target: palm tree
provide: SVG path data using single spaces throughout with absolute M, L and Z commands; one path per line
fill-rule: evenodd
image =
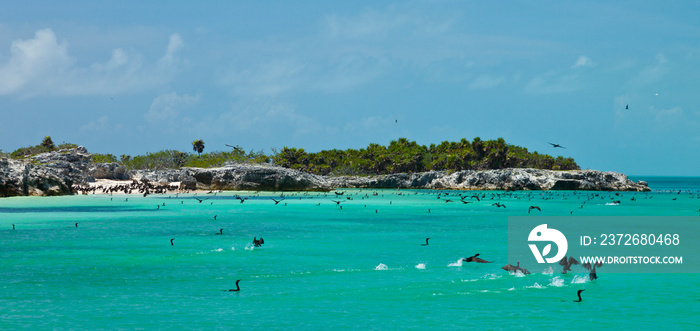
M 42 140 L 41 146 L 50 151 L 56 148 L 50 136 L 46 136 L 43 141 Z
M 201 154 L 204 149 L 204 141 L 200 139 L 201 140 L 196 140 L 192 142 L 193 148 L 194 151 L 198 152 L 199 155 L 202 155 Z

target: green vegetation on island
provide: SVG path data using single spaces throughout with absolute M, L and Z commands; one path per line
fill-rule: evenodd
M 301 149 L 285 147 L 273 156 L 275 163 L 281 166 L 321 175 L 367 175 L 420 172 L 436 170 L 456 171 L 465 170 L 479 170 L 513 168 L 531 168 L 557 170 L 573 170 L 580 169 L 572 158 L 554 157 L 536 152 L 530 153 L 526 148 L 507 144 L 504 139 L 482 141 L 478 136 L 471 142 L 466 139 L 455 142 L 444 141 L 438 145 L 423 146 L 404 138 L 389 142 L 389 147 L 371 143 L 366 149 L 326 150 L 316 153 L 308 153 Z
M 167 150 L 135 156 L 121 155 L 119 158 L 112 154 L 92 154 L 93 163 L 118 163 L 132 170 L 143 169 L 175 169 L 183 167 L 211 168 L 224 166 L 228 163 L 271 163 L 284 167 L 321 175 L 373 175 L 399 173 L 411 173 L 437 170 L 441 171 L 480 170 L 512 168 L 530 168 L 556 170 L 576 170 L 580 168 L 572 158 L 554 157 L 536 152 L 529 152 L 526 148 L 508 144 L 502 138 L 484 141 L 477 137 L 470 141 L 464 138 L 457 142 L 445 141 L 437 145 L 424 146 L 404 138 L 393 141 L 387 146 L 372 143 L 364 149 L 330 150 L 310 153 L 301 148 L 285 147 L 268 155 L 261 151 L 245 152 L 240 146 L 230 146 L 232 151 L 218 151 L 202 154 L 204 147 L 204 141 L 200 139 L 192 142 L 193 151 L 199 154 L 186 153 L 175 150 Z M 18 149 L 8 156 L 17 159 L 23 159 L 40 153 L 77 147 L 77 145 L 64 143 L 55 147 L 50 137 L 46 137 L 40 145 Z

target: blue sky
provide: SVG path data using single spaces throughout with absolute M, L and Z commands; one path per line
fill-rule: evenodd
M 582 168 L 624 172 L 631 175 L 699 175 L 700 147 L 700 1 L 506 1 L 356 1 L 339 3 L 324 1 L 230 1 L 223 3 L 184 1 L 152 2 L 140 1 L 0 1 L 0 148 L 5 152 L 37 144 L 49 134 L 56 143 L 70 142 L 86 146 L 90 152 L 134 155 L 168 149 L 191 152 L 191 141 L 203 138 L 206 151 L 227 150 L 226 144 L 257 150 L 294 146 L 309 150 L 361 148 L 372 142 L 384 144 L 403 136 L 425 145 L 464 138 L 503 139 L 533 151 L 573 157 Z M 547 142 L 559 143 L 567 149 L 553 149 Z

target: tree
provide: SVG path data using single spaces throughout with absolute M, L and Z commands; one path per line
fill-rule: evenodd
M 193 148 L 194 151 L 198 152 L 198 153 L 200 156 L 205 147 L 204 146 L 204 141 L 200 139 L 201 140 L 196 140 L 192 142 Z
M 56 148 L 50 136 L 46 136 L 43 140 L 41 144 L 41 146 L 45 148 L 50 151 Z

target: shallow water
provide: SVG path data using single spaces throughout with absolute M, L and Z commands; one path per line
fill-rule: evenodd
M 621 205 L 605 205 L 613 193 L 599 192 L 601 198 L 577 210 L 587 192 L 519 192 L 497 199 L 508 208 L 492 207 L 491 195 L 504 192 L 478 192 L 407 190 L 343 190 L 346 195 L 288 192 L 284 201 L 277 206 L 270 198 L 281 193 L 229 192 L 196 196 L 209 198 L 200 203 L 191 195 L 122 196 L 97 195 L 43 198 L 0 198 L 0 329 L 213 329 L 266 328 L 289 329 L 416 329 L 420 328 L 535 329 L 546 327 L 653 329 L 699 329 L 699 274 L 605 274 L 602 269 L 597 281 L 588 281 L 585 269 L 574 268 L 575 273 L 512 275 L 500 269 L 507 262 L 507 216 L 524 216 L 534 200 L 542 209 L 541 215 L 627 215 L 700 216 L 700 187 L 695 180 L 677 182 L 667 180 L 662 192 L 624 193 Z M 461 258 L 477 253 L 494 264 L 461 263 Z M 487 195 L 481 202 L 462 204 L 456 194 Z M 582 303 L 573 302 L 578 289 L 586 289 Z M 265 238 L 263 247 L 252 247 L 253 236 Z M 236 279 L 241 279 L 239 292 L 221 291 L 234 288 Z M 234 198 L 236 194 L 249 198 L 243 204 Z M 444 193 L 456 202 L 445 203 Z M 674 185 L 685 191 L 678 195 Z M 647 180 L 653 186 L 658 177 Z

